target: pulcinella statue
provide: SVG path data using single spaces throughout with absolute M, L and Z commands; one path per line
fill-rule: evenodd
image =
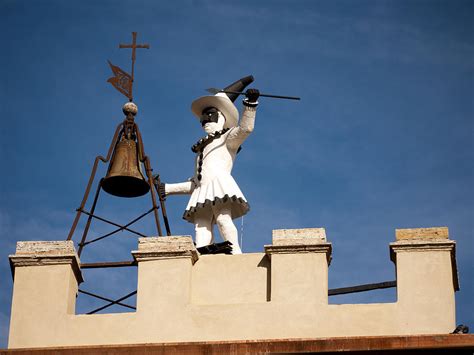
M 253 131 L 259 95 L 259 91 L 255 89 L 248 89 L 245 93 L 246 97 L 243 101 L 243 111 L 239 122 L 239 113 L 234 103 L 239 94 L 228 94 L 220 92 L 212 96 L 204 96 L 197 99 L 191 105 L 192 112 L 199 119 L 202 126 L 207 135 L 192 146 L 192 150 L 196 155 L 194 176 L 186 182 L 169 184 L 162 184 L 159 190 L 162 195 L 185 194 L 191 195 L 183 217 L 187 221 L 195 225 L 195 242 L 197 248 L 202 248 L 214 243 L 213 225 L 217 224 L 220 234 L 224 241 L 232 243 L 232 254 L 242 254 L 238 239 L 238 232 L 232 220 L 246 214 L 249 209 L 249 204 L 231 174 L 235 158 L 240 147 L 245 140 Z M 224 91 L 241 92 L 255 79 L 251 76 L 247 76 L 226 87 Z

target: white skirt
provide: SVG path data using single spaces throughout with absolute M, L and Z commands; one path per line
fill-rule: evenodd
M 249 209 L 248 203 L 233 177 L 229 174 L 224 174 L 215 178 L 210 182 L 204 185 L 197 186 L 192 193 L 189 201 L 183 216 L 184 219 L 194 224 L 195 218 L 201 216 L 208 216 L 212 215 L 212 206 L 222 206 L 230 209 L 233 219 L 237 218 L 247 213 Z

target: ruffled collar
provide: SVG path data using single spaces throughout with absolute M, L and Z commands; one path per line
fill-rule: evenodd
M 219 138 L 229 130 L 229 128 L 225 128 L 219 131 L 216 131 L 202 138 L 195 143 L 191 148 L 191 150 L 195 153 L 202 152 L 206 146 L 216 139 Z

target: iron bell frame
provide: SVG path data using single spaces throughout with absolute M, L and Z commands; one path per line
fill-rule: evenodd
M 128 227 L 152 212 L 153 212 L 158 235 L 163 236 L 159 218 L 157 200 L 159 201 L 167 236 L 171 235 L 164 199 L 158 192 L 157 188 L 161 182 L 158 174 L 153 177 L 150 159 L 145 153 L 143 142 L 139 128 L 134 119 L 134 117 L 137 111 L 129 108 L 136 106 L 131 103 L 126 103 L 123 110 L 126 115 L 125 120 L 118 125 L 116 129 L 106 157 L 100 155 L 95 158 L 91 173 L 81 204 L 77 209 L 76 215 L 68 235 L 67 240 L 71 240 L 73 236 L 82 213 L 88 215 L 87 221 L 79 244 L 78 255 L 80 256 L 84 247 L 87 245 L 110 236 L 120 231 L 124 230 L 143 237 L 147 236 Z M 108 171 L 113 162 L 118 144 L 122 141 L 122 138 L 133 140 L 136 144 L 138 159 L 138 164 L 142 163 L 145 168 L 145 174 L 152 202 L 152 208 L 123 226 L 94 214 L 100 192 L 103 188 L 103 183 L 106 178 L 101 178 L 97 186 L 93 202 L 90 211 L 85 210 L 85 206 L 87 202 L 93 182 L 94 182 L 99 162 L 110 163 Z M 89 229 L 93 218 L 112 225 L 119 228 L 100 237 L 86 241 Z M 80 264 L 84 268 L 129 266 L 134 262 L 100 262 L 96 263 Z

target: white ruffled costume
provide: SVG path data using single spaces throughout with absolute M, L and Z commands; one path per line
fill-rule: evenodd
M 241 252 L 238 242 L 238 234 L 232 219 L 242 216 L 248 212 L 249 206 L 246 199 L 231 174 L 233 165 L 238 149 L 254 128 L 256 108 L 245 106 L 238 126 L 228 127 L 236 123 L 231 120 L 226 120 L 220 111 L 218 122 L 207 123 L 204 128 L 208 134 L 218 131 L 225 127 L 230 129 L 207 145 L 202 151 L 202 158 L 200 159 L 198 151 L 195 161 L 195 174 L 191 181 L 174 184 L 165 184 L 165 191 L 166 195 L 175 194 L 192 194 L 183 216 L 185 220 L 195 224 L 196 238 L 196 246 L 199 247 L 211 244 L 214 238 L 213 233 L 213 225 L 217 223 L 222 239 L 230 241 L 233 245 L 233 254 L 240 254 Z M 202 180 L 198 180 L 199 160 L 203 161 L 200 174 Z

